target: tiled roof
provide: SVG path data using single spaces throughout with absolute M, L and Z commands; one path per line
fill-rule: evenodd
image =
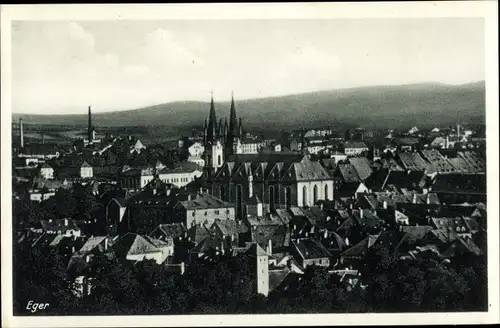
M 186 173 L 190 173 L 196 171 L 201 171 L 204 169 L 195 163 L 186 161 L 186 162 L 179 163 L 176 167 L 172 168 L 166 167 L 160 170 L 158 174 L 171 174 Z
M 99 236 L 97 237 L 90 237 L 81 248 L 80 247 L 79 253 L 85 254 L 90 252 L 100 245 L 100 244 L 104 242 L 104 240 L 108 237 L 104 236 Z
M 254 181 L 269 180 L 309 181 L 310 180 L 329 180 L 330 176 L 326 169 L 317 161 L 312 161 L 306 156 L 297 154 L 263 153 L 258 154 L 244 155 L 234 155 L 230 156 L 224 165 L 215 175 L 215 179 L 218 180 L 245 178 L 252 174 Z
M 205 209 L 226 208 L 230 208 L 235 206 L 207 193 L 201 193 L 197 192 L 195 197 L 190 200 L 186 200 L 180 201 L 180 205 L 184 207 L 184 208 L 188 210 Z
M 486 194 L 486 174 L 473 174 L 453 173 L 451 174 L 438 174 L 434 181 L 433 185 L 431 186 L 431 190 L 436 193 L 457 193 Z
M 67 219 L 67 225 L 65 225 L 65 224 L 65 219 L 54 219 L 50 221 L 48 220 L 40 220 L 40 223 L 44 231 L 50 231 L 65 232 L 69 230 L 80 230 L 80 229 L 76 224 L 73 219 L 69 218 Z
M 454 172 L 456 169 L 439 151 L 434 149 L 428 150 L 422 150 L 421 152 L 425 159 L 429 162 L 430 166 L 428 169 L 429 172 Z
M 429 164 L 423 159 L 419 153 L 415 152 L 404 152 L 398 154 L 400 160 L 406 170 L 419 171 L 424 171 L 428 169 L 429 168 Z
M 204 225 L 194 225 L 193 227 L 189 228 L 188 233 L 188 238 L 190 238 L 190 240 L 196 244 L 200 243 L 202 241 L 207 238 L 211 237 L 212 235 L 208 228 Z
M 365 238 L 356 244 L 346 250 L 342 253 L 341 254 L 342 257 L 364 257 L 367 253 L 368 249 L 374 245 L 379 236 L 380 235 L 370 235 Z
M 458 156 L 464 159 L 468 164 L 474 168 L 474 172 L 485 172 L 486 168 L 486 161 L 475 152 L 473 151 L 458 151 Z
M 372 173 L 373 171 L 370 165 L 370 164 L 369 160 L 365 157 L 356 157 L 352 158 L 349 158 L 349 163 L 354 166 L 355 169 L 360 179 L 363 181 L 369 177 Z
M 210 250 L 215 250 L 220 248 L 223 243 L 225 247 L 225 245 L 223 240 L 215 237 L 213 236 L 209 236 L 211 237 L 206 238 L 201 241 L 194 247 L 190 250 L 190 253 L 205 253 Z
M 260 247 L 258 243 L 252 243 L 252 245 L 246 250 L 245 254 L 252 256 L 268 256 L 268 255 L 261 246 Z
M 428 232 L 434 229 L 430 226 L 401 226 L 402 231 L 406 234 L 405 239 L 405 240 L 414 241 L 424 239 Z
M 292 271 L 287 267 L 285 267 L 279 270 L 270 270 L 269 273 L 269 292 L 271 292 L 277 288 L 286 278 L 290 273 Z
M 85 168 L 92 168 L 92 166 L 91 166 L 85 161 L 84 160 L 80 167 Z
M 406 188 L 404 189 L 414 190 L 415 188 L 422 187 L 424 183 L 426 176 L 424 172 L 420 171 L 413 171 L 409 172 L 401 171 L 389 171 L 381 187 L 382 190 L 391 185 L 399 189 Z
M 300 255 L 303 259 L 309 259 L 328 258 L 332 256 L 330 252 L 320 243 L 314 239 L 306 238 L 301 238 L 296 240 L 292 240 L 292 244 L 297 250 Z
M 145 238 L 140 235 L 133 233 L 128 233 L 117 240 L 113 248 L 114 248 L 116 254 L 121 257 L 125 257 L 128 255 L 139 255 L 143 254 L 161 252 L 158 248 Z
M 244 223 L 240 221 L 230 220 L 215 220 L 215 221 L 212 226 L 218 228 L 224 236 L 238 235 L 239 234 L 244 233 L 248 231 L 248 226 Z
M 53 155 L 59 152 L 59 147 L 57 144 L 46 143 L 42 144 L 25 144 L 23 148 L 19 151 L 23 154 L 32 155 Z
M 174 239 L 179 237 L 183 235 L 187 230 L 185 226 L 183 224 L 179 223 L 173 223 L 171 224 L 161 224 L 154 230 L 157 230 L 161 231 L 161 232 L 166 239 L 170 238 Z M 155 233 L 155 231 L 152 231 L 151 235 Z
M 360 182 L 360 178 L 354 166 L 350 164 L 341 164 L 337 166 L 337 169 L 344 181 L 344 182 L 348 183 L 353 182 Z
M 367 143 L 361 142 L 356 142 L 346 141 L 344 144 L 344 148 L 350 148 L 361 149 L 368 148 L 366 144 Z

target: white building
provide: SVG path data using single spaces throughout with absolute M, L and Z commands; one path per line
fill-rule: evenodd
M 93 176 L 93 169 L 85 160 L 80 167 L 80 177 L 83 178 L 92 178 Z
M 370 150 L 364 142 L 351 142 L 347 141 L 349 142 L 345 142 L 344 147 L 345 155 L 350 156 L 354 156 L 362 154 L 364 152 Z
M 172 184 L 178 187 L 182 187 L 192 182 L 197 178 L 201 177 L 202 173 L 202 167 L 194 163 L 188 162 L 184 162 L 174 168 L 165 168 L 159 171 L 158 175 L 159 179 L 166 183 Z
M 239 139 L 235 142 L 234 147 L 234 153 L 237 154 L 255 154 L 259 153 L 260 149 L 265 146 L 265 143 L 260 141 L 256 139 L 246 138 L 242 139 Z
M 139 153 L 143 150 L 146 149 L 146 146 L 139 140 L 138 139 L 132 147 L 131 146 L 130 153 L 135 153 L 133 152 Z
M 205 160 L 200 156 L 189 156 L 187 160 L 189 162 L 194 163 L 198 165 L 203 168 L 205 165 Z
M 205 147 L 199 142 L 195 142 L 187 148 L 190 156 L 197 157 L 201 157 L 205 150 Z
M 45 179 L 53 179 L 54 177 L 54 170 L 51 166 L 44 162 L 40 168 L 40 176 L 44 178 Z

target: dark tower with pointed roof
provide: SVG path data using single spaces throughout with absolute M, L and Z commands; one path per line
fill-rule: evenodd
M 211 101 L 209 117 L 207 132 L 207 142 L 211 143 L 215 141 L 217 137 L 217 123 L 215 109 L 213 97 L 212 93 Z
M 91 143 L 92 141 L 93 134 L 92 132 L 92 128 L 91 111 L 91 106 L 89 106 L 88 109 L 88 132 L 87 130 L 88 136 L 88 142 Z
M 232 94 L 231 101 L 230 114 L 229 125 L 229 129 L 227 133 L 226 148 L 229 153 L 233 153 L 233 145 L 235 141 L 235 140 L 238 136 L 238 128 L 236 115 L 234 99 L 234 94 Z

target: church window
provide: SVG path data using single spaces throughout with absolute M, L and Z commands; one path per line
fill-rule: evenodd
M 328 185 L 325 185 L 324 190 L 324 198 L 325 200 L 329 200 L 328 189 Z
M 302 206 L 307 206 L 308 195 L 307 194 L 307 187 L 305 186 L 303 186 L 302 198 L 302 204 L 303 202 Z
M 313 201 L 315 205 L 318 200 L 318 189 L 317 185 L 314 185 L 313 190 Z

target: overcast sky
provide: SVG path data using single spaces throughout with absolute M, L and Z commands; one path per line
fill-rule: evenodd
M 209 101 L 211 89 L 217 102 L 228 100 L 233 89 L 236 99 L 261 97 L 358 86 L 435 82 L 457 84 L 485 80 L 484 26 L 482 18 L 444 19 L 427 18 L 423 19 L 279 20 L 207 20 L 74 22 L 18 21 L 12 24 L 12 70 L 13 112 L 42 114 L 85 113 L 88 105 L 92 105 L 95 112 L 136 108 L 166 102 L 181 100 Z

